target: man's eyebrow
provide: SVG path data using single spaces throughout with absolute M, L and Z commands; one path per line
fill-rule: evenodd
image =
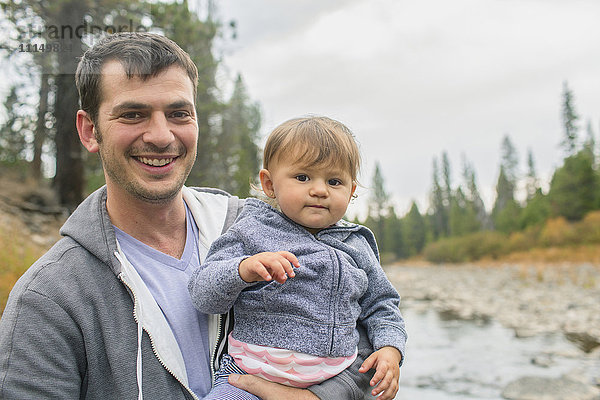
M 127 101 L 117 105 L 111 110 L 113 114 L 118 114 L 125 111 L 138 110 L 146 110 L 152 108 L 149 104 L 131 101 Z M 185 109 L 194 108 L 194 106 L 191 102 L 184 100 L 180 100 L 168 104 L 165 108 L 170 110 L 179 109 Z
M 182 101 L 176 101 L 166 106 L 167 109 L 185 109 L 194 108 L 194 106 L 191 102 L 184 100 L 180 100 Z
M 124 111 L 135 110 L 145 110 L 150 108 L 151 107 L 147 104 L 136 102 L 125 102 L 117 105 L 111 110 L 112 114 L 118 114 Z

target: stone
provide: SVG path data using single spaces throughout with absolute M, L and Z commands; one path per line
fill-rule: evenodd
M 532 358 L 531 363 L 532 361 L 532 364 L 540 367 L 547 368 L 553 365 L 555 363 L 554 362 L 551 356 L 546 354 L 541 354 L 543 355 L 538 355 Z
M 559 378 L 553 378 L 530 376 L 526 376 L 518 379 L 508 384 L 502 392 L 502 397 L 511 400 L 596 400 L 600 395 L 600 390 L 593 386 L 563 377 Z

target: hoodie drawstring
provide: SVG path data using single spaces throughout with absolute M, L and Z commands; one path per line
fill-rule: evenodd
M 136 374 L 138 390 L 138 400 L 143 400 L 142 383 L 142 342 L 143 330 L 141 320 L 142 315 L 141 308 L 141 302 L 134 301 L 134 318 L 137 324 L 137 332 L 138 340 L 136 364 Z M 119 253 L 121 251 L 119 243 L 117 242 L 118 251 L 114 252 L 114 254 L 121 264 L 123 265 L 126 264 Z M 139 315 L 136 314 L 135 306 L 137 306 L 139 310 Z
M 137 361 L 137 374 L 138 396 L 138 400 L 143 400 L 142 387 L 142 330 L 142 324 L 138 321 L 138 338 Z

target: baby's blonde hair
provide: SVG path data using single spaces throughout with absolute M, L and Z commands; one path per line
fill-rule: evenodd
M 323 116 L 307 116 L 289 120 L 276 127 L 269 136 L 264 149 L 263 168 L 268 170 L 270 165 L 284 157 L 294 157 L 295 163 L 326 168 L 337 167 L 349 172 L 354 182 L 356 182 L 360 167 L 360 152 L 353 134 L 350 129 L 340 122 Z

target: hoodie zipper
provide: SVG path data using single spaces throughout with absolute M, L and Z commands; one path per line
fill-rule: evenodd
M 215 343 L 211 357 L 210 364 L 211 376 L 211 380 L 214 386 L 215 380 L 215 373 L 216 373 L 215 369 L 214 364 L 216 360 L 218 348 L 220 343 L 219 338 L 221 337 L 222 331 L 222 318 L 223 318 L 221 314 L 218 315 L 217 325 L 218 327 L 216 339 Z M 225 338 L 222 339 L 225 340 Z
M 155 356 L 163 367 L 190 393 L 195 400 L 199 400 L 196 394 L 183 382 L 180 379 L 165 363 L 161 358 L 158 353 L 156 349 L 154 340 L 151 334 L 145 329 L 143 329 L 148 335 L 150 339 L 153 352 Z M 140 324 L 138 317 L 136 313 L 136 309 L 135 305 L 138 301 L 134 291 L 130 285 L 123 279 L 123 272 L 119 276 L 120 281 L 128 288 L 134 300 L 133 315 L 136 324 Z M 212 362 L 211 364 L 211 370 L 212 368 Z
M 322 240 L 322 233 L 324 230 L 319 232 L 313 236 L 318 242 L 324 245 L 327 249 L 331 257 L 334 262 L 336 269 L 333 271 L 334 275 L 337 271 L 337 279 L 336 286 L 333 292 L 335 298 L 332 304 L 337 304 L 339 297 L 340 288 L 341 282 L 341 265 L 338 258 L 337 254 L 334 250 L 330 249 L 328 244 Z M 329 354 L 332 354 L 334 346 L 334 341 L 335 331 L 337 324 L 336 317 L 336 313 L 334 309 L 332 315 L 333 319 L 333 323 L 332 330 L 330 338 L 329 347 Z M 325 228 L 329 231 L 338 231 L 348 229 L 345 227 L 331 227 L 329 228 Z

